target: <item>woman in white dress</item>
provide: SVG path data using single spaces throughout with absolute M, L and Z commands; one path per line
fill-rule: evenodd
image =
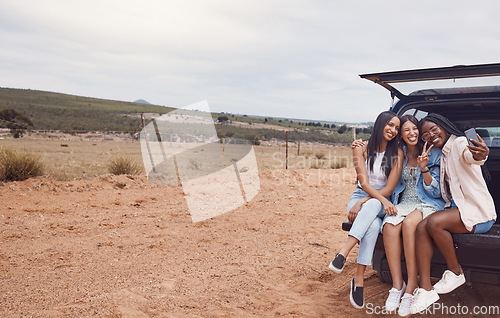
M 396 215 L 386 215 L 381 228 L 383 235 L 385 251 L 391 273 L 393 284 L 385 305 L 387 311 L 394 311 L 399 308 L 398 312 L 399 316 L 409 316 L 413 292 L 418 286 L 418 277 L 415 250 L 415 240 L 417 224 L 435 211 L 443 209 L 445 203 L 441 196 L 440 187 L 440 165 L 441 150 L 433 147 L 432 145 L 422 144 L 418 127 L 418 121 L 413 115 L 405 115 L 400 118 L 401 123 L 400 136 L 400 146 L 404 152 L 404 161 L 401 176 L 392 198 L 398 211 Z M 403 237 L 404 252 L 408 279 L 407 285 L 403 280 L 401 264 L 401 233 Z

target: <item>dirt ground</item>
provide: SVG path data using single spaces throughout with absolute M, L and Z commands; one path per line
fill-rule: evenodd
M 0 199 L 2 203 L 0 214 L 0 317 L 366 317 L 375 316 L 374 311 L 353 309 L 348 300 L 350 278 L 354 275 L 356 249 L 347 261 L 345 271 L 337 276 L 326 267 L 347 237 L 341 229 L 341 223 L 346 219 L 345 206 L 354 187 L 354 170 L 346 169 L 271 170 L 260 172 L 261 190 L 252 201 L 232 212 L 198 223 L 192 223 L 181 187 L 152 185 L 144 176 L 98 177 L 90 180 L 56 181 L 45 178 L 36 178 L 25 181 L 0 184 Z M 469 314 L 462 317 L 484 316 L 470 314 L 474 306 L 497 306 L 500 287 L 467 284 L 451 294 L 442 296 L 442 304 L 467 306 Z M 370 267 L 365 280 L 365 300 L 375 306 L 383 306 L 390 286 L 381 283 Z M 436 315 L 446 317 L 458 315 Z

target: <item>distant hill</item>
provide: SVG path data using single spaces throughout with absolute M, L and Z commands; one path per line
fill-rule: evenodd
M 33 122 L 35 130 L 92 131 L 109 131 L 138 132 L 142 129 L 141 113 L 147 114 L 146 125 L 153 117 L 171 112 L 177 108 L 153 105 L 142 99 L 133 102 L 129 102 L 86 97 L 52 92 L 24 89 L 0 88 L 0 108 L 12 108 L 27 115 Z M 315 122 L 297 119 L 275 118 L 259 116 L 238 115 L 226 113 L 212 113 L 212 118 L 225 117 L 229 124 L 217 124 L 216 129 L 219 137 L 229 137 L 246 139 L 254 142 L 258 140 L 283 140 L 287 137 L 285 130 L 289 130 L 288 139 L 292 141 L 308 141 L 335 144 L 349 144 L 352 140 L 352 130 L 344 125 L 340 127 L 328 122 Z M 358 138 L 367 139 L 370 132 L 364 129 L 357 134 Z
M 140 113 L 153 113 L 164 114 L 174 110 L 174 108 L 141 103 L 110 100 L 78 96 L 52 92 L 24 89 L 0 88 L 0 108 L 13 108 L 25 114 L 31 118 L 34 124 L 34 129 L 41 130 L 66 130 L 131 131 L 135 132 L 141 130 Z
M 135 103 L 142 104 L 146 104 L 151 105 L 149 102 L 143 99 L 139 99 L 133 102 Z

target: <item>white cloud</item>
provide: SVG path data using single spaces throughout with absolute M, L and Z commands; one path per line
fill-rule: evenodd
M 453 65 L 497 62 L 500 43 L 495 14 L 500 6 L 496 1 L 485 1 L 476 6 L 466 1 L 427 1 L 409 3 L 392 0 L 383 2 L 363 1 L 232 1 L 228 0 L 154 1 L 126 1 L 0 0 L 0 38 L 2 42 L 0 61 L 1 86 L 50 90 L 80 95 L 123 100 L 145 99 L 155 104 L 180 106 L 207 99 L 214 110 L 238 113 L 346 121 L 372 121 L 379 112 L 388 108 L 390 95 L 382 88 L 358 77 L 361 73 Z

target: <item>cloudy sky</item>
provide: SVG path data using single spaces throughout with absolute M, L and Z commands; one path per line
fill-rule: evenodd
M 84 96 L 129 101 L 144 99 L 154 104 L 178 107 L 207 99 L 212 111 L 281 117 L 354 122 L 371 121 L 391 104 L 389 94 L 382 87 L 359 78 L 358 74 L 406 69 L 500 62 L 500 1 L 415 1 L 255 0 L 85 0 L 0 0 L 0 87 L 21 88 L 53 91 Z

